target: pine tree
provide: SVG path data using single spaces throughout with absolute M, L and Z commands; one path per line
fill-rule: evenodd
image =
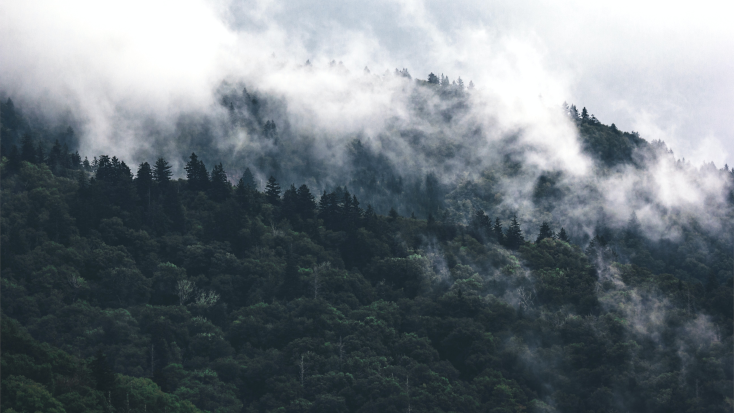
M 395 221 L 399 216 L 398 212 L 392 207 L 391 208 L 388 214 L 388 215 L 391 221 Z
M 540 228 L 538 236 L 536 239 L 536 244 L 541 242 L 543 239 L 548 238 L 552 239 L 556 237 L 550 226 L 547 222 L 543 221 Z
M 247 167 L 244 172 L 241 178 L 242 185 L 252 190 L 256 190 L 257 189 L 257 185 L 254 177 L 249 167 Z
M 275 177 L 271 175 L 266 186 L 265 191 L 265 198 L 267 202 L 273 205 L 279 205 L 280 199 L 281 189 Z
M 222 163 L 214 166 L 211 176 L 210 193 L 211 198 L 216 201 L 222 201 L 226 199 L 230 196 L 231 186 L 227 179 L 226 172 L 224 171 Z
M 135 182 L 138 192 L 138 194 L 143 201 L 146 208 L 150 206 L 151 196 L 151 189 L 152 185 L 153 177 L 150 166 L 148 162 L 145 162 L 140 164 L 137 172 Z
M 298 196 L 296 187 L 292 184 L 283 194 L 281 205 L 281 215 L 285 218 L 294 223 L 296 219 L 298 208 Z
M 428 83 L 431 84 L 439 84 L 439 80 L 437 76 L 431 72 L 428 76 Z
M 457 80 L 457 85 L 461 91 L 462 90 L 464 89 L 464 83 L 460 76 Z
M 441 86 L 446 87 L 450 86 L 450 81 L 448 77 L 449 76 L 445 76 L 445 78 L 443 74 L 442 75 Z
M 316 205 L 314 196 L 311 193 L 307 185 L 303 184 L 298 188 L 297 193 L 297 213 L 305 220 L 314 218 L 314 214 L 316 209 Z
M 493 230 L 497 241 L 499 244 L 504 245 L 505 243 L 505 238 L 504 233 L 500 219 L 496 217 L 494 226 Z
M 570 239 L 567 234 L 564 228 L 562 227 L 559 232 L 558 237 L 558 239 L 565 242 L 570 243 Z
M 581 115 L 581 119 L 585 121 L 589 119 L 589 115 L 587 110 L 584 106 L 582 109 Z
M 154 166 L 153 173 L 153 179 L 158 183 L 162 185 L 168 184 L 172 175 L 171 167 L 167 161 L 163 157 L 159 157 L 156 161 Z
M 473 81 L 470 80 L 468 87 L 469 90 L 474 90 L 475 88 L 475 84 L 474 86 Z
M 477 230 L 482 231 L 491 231 L 491 222 L 489 218 L 486 214 L 483 209 L 478 209 L 475 213 L 473 220 L 473 224 Z
M 204 191 L 208 189 L 209 185 L 209 175 L 203 162 L 199 160 L 195 153 L 192 153 L 189 161 L 184 168 L 187 174 L 187 178 L 190 189 L 197 191 Z
M 515 215 L 513 215 L 510 225 L 508 228 L 506 236 L 506 246 L 510 249 L 516 250 L 523 245 L 525 241 L 519 224 Z

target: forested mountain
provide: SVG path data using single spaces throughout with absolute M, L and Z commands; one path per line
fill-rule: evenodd
M 358 134 L 320 129 L 293 115 L 293 103 L 284 97 L 224 82 L 219 89 L 217 115 L 182 114 L 172 135 L 152 138 L 146 149 L 120 154 L 85 154 L 72 128 L 33 121 L 9 100 L 2 103 L 2 410 L 10 412 L 406 412 L 726 412 L 732 409 L 733 364 L 734 172 L 708 164 L 697 168 L 675 157 L 662 142 L 648 142 L 635 133 L 624 132 L 571 105 L 558 107 L 559 129 L 567 128 L 579 155 L 558 144 L 548 146 L 533 128 L 490 127 L 476 119 L 475 107 L 483 104 L 464 84 L 431 74 L 425 82 L 398 70 L 382 78 L 367 74 L 354 88 L 391 88 L 404 111 L 387 111 L 378 132 Z

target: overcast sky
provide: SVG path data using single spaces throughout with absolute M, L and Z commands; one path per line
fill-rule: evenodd
M 224 77 L 258 71 L 258 62 L 274 54 L 279 59 L 325 65 L 332 59 L 341 60 L 351 71 L 360 71 L 367 65 L 374 74 L 406 67 L 414 77 L 426 78 L 429 71 L 473 81 L 479 88 L 500 81 L 507 86 L 504 93 L 558 100 L 584 106 L 602 122 L 638 132 L 647 140 L 662 139 L 680 156 L 699 164 L 704 161 L 734 165 L 734 134 L 730 125 L 734 106 L 734 32 L 730 12 L 718 1 L 677 2 L 475 1 L 217 1 L 195 0 L 161 1 L 48 1 L 6 0 L 0 3 L 0 90 L 26 105 L 36 105 L 50 114 L 66 105 L 83 118 L 116 117 L 121 110 L 168 113 L 207 105 L 212 88 Z

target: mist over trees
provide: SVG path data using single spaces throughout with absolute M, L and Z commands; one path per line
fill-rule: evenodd
M 503 412 L 721 412 L 730 411 L 732 400 L 734 171 L 711 164 L 696 167 L 677 157 L 662 143 L 603 124 L 586 109 L 566 104 L 558 106 L 559 130 L 572 130 L 570 138 L 548 133 L 554 145 L 576 144 L 580 151 L 571 158 L 558 158 L 534 128 L 506 128 L 478 118 L 480 86 L 436 71 L 422 81 L 403 69 L 377 76 L 366 68 L 354 90 L 385 88 L 393 99 L 375 131 L 343 132 L 308 122 L 295 101 L 248 84 L 221 83 L 215 114 L 182 114 L 172 135 L 151 139 L 148 145 L 124 160 L 120 154 L 86 154 L 73 128 L 30 121 L 10 99 L 1 103 L 2 183 L 2 411 L 335 412 L 422 411 Z M 343 66 L 334 62 L 326 70 L 344 72 Z M 310 61 L 299 70 L 319 71 Z

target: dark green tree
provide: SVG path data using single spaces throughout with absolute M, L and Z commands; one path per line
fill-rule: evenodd
M 139 197 L 143 200 L 146 208 L 150 208 L 151 198 L 151 192 L 153 179 L 153 175 L 150 166 L 148 162 L 142 162 L 139 166 L 135 180 L 136 185 Z
M 495 223 L 493 229 L 494 235 L 496 239 L 499 244 L 504 245 L 505 243 L 505 237 L 504 233 L 500 219 L 496 216 Z
M 154 167 L 152 176 L 154 180 L 158 183 L 162 185 L 167 185 L 170 181 L 172 175 L 171 168 L 172 168 L 169 164 L 163 157 L 159 157 L 156 161 Z
M 204 191 L 208 189 L 210 181 L 209 180 L 209 175 L 203 162 L 199 160 L 196 154 L 192 153 L 189 161 L 184 168 L 186 171 L 189 188 L 196 191 Z
M 298 188 L 297 193 L 297 213 L 305 220 L 314 218 L 316 207 L 315 198 L 311 193 L 307 185 L 303 184 Z
M 520 226 L 517 220 L 516 215 L 513 215 L 511 222 L 507 230 L 505 237 L 505 242 L 506 246 L 510 249 L 516 250 L 525 243 L 524 237 L 521 230 Z
M 564 228 L 562 227 L 559 232 L 558 235 L 558 239 L 565 242 L 569 243 L 570 241 L 570 239 L 567 234 Z
M 439 84 L 439 80 L 437 76 L 431 72 L 428 76 L 428 83 L 430 84 L 434 84 L 438 85 Z
M 540 227 L 538 236 L 537 237 L 535 242 L 538 243 L 542 240 L 546 238 L 550 238 L 551 239 L 555 238 L 555 235 L 550 226 L 547 222 L 543 221 Z
M 252 190 L 256 190 L 257 189 L 257 185 L 255 181 L 255 179 L 249 167 L 247 168 L 246 168 L 241 178 L 242 184 Z
M 476 229 L 480 231 L 487 232 L 491 231 L 491 221 L 484 211 L 485 210 L 479 209 L 475 211 L 473 219 L 473 224 Z
M 214 166 L 211 175 L 211 181 L 209 191 L 211 198 L 216 201 L 222 201 L 228 198 L 231 192 L 231 186 L 227 179 L 226 172 L 224 171 L 222 163 Z
M 275 177 L 271 175 L 266 185 L 265 192 L 265 198 L 267 202 L 273 205 L 279 205 L 280 201 L 281 189 Z

